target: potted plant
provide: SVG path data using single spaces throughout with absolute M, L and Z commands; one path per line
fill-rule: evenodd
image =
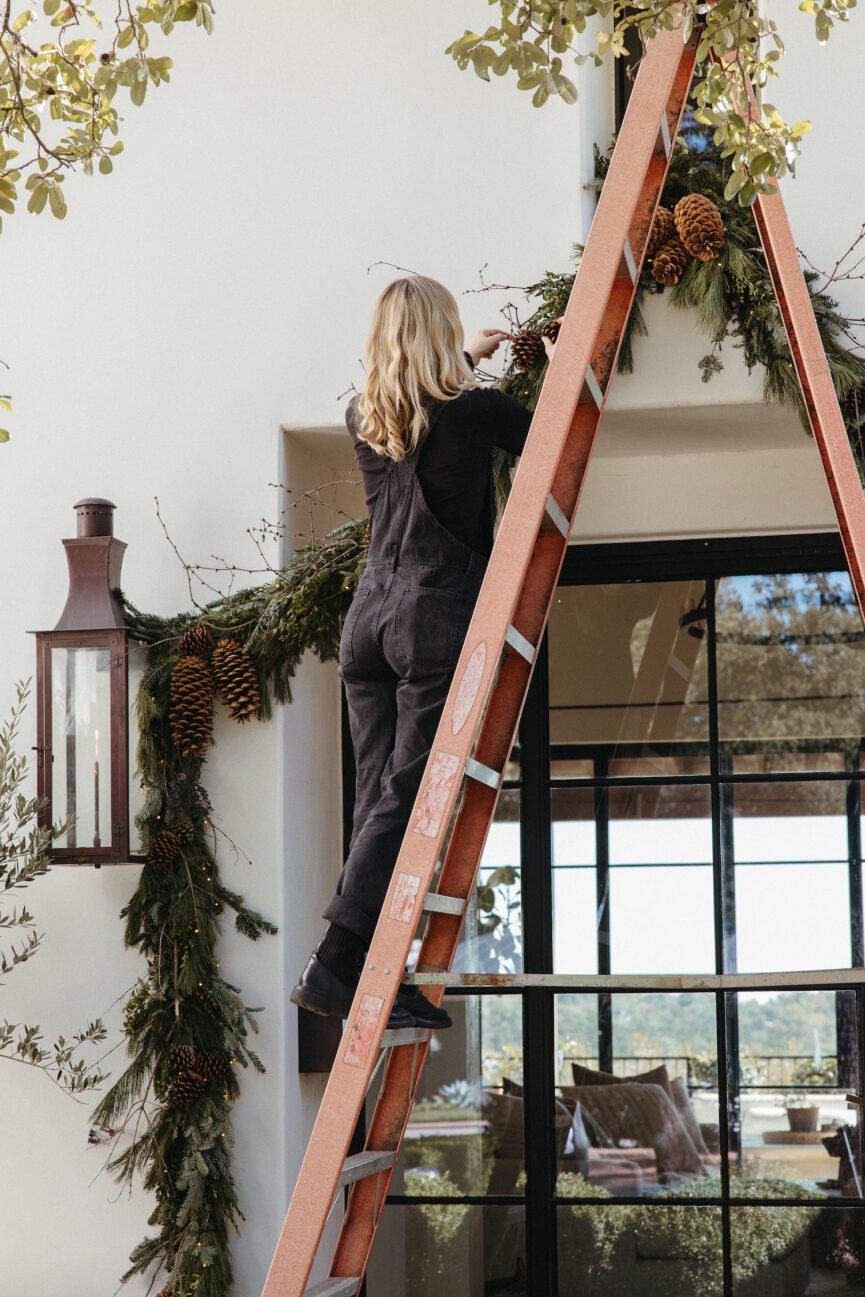
M 807 1095 L 800 1093 L 786 1096 L 784 1103 L 791 1132 L 816 1132 L 818 1128 L 820 1106 L 807 1104 Z

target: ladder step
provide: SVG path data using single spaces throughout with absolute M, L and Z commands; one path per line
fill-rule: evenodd
M 467 776 L 494 789 L 498 788 L 501 776 L 499 772 L 493 770 L 471 758 L 467 758 L 465 766 L 465 771 Z
M 626 237 L 623 247 L 623 252 L 624 258 L 629 275 L 632 281 L 636 283 L 637 277 L 637 268 L 630 239 Z
M 563 536 L 567 539 L 570 531 L 570 525 L 564 512 L 550 493 L 547 498 L 546 507 L 546 512 L 549 517 Z
M 505 642 L 509 645 L 527 661 L 532 664 L 535 656 L 535 648 L 515 627 L 509 625 L 505 635 Z
M 464 898 L 449 896 L 438 893 L 428 893 L 425 899 L 423 907 L 424 911 L 435 913 L 443 913 L 461 916 L 465 910 L 466 902 Z
M 591 365 L 586 368 L 585 382 L 596 405 L 600 409 L 603 404 L 603 393 L 598 382 Z
M 304 1297 L 354 1297 L 361 1282 L 360 1277 L 334 1277 L 310 1287 L 305 1290 Z
M 382 1035 L 381 1048 L 393 1048 L 401 1045 L 423 1043 L 430 1038 L 430 1028 L 413 1027 L 412 1028 L 392 1029 L 385 1030 Z
M 672 143 L 666 112 L 662 114 L 660 121 L 660 138 L 665 155 L 669 158 L 672 148 Z
M 346 1158 L 337 1182 L 338 1187 L 343 1187 L 356 1181 L 370 1177 L 390 1168 L 393 1164 L 395 1156 L 393 1152 L 385 1152 L 365 1151 Z

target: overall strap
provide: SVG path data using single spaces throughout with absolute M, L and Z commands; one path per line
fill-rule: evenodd
M 417 480 L 417 470 L 420 453 L 446 403 L 435 400 L 430 409 L 427 427 L 422 430 L 416 446 L 412 452 L 399 461 L 390 460 L 386 470 L 390 477 L 399 477 L 403 495 L 395 541 L 395 547 L 390 569 L 395 570 L 398 566 L 406 518 L 415 492 L 420 489 Z

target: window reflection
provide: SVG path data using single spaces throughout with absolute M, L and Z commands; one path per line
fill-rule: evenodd
M 841 782 L 785 782 L 736 785 L 732 791 L 733 811 L 732 839 L 735 864 L 735 915 L 736 967 L 739 972 L 837 968 L 851 965 L 851 945 L 846 784 Z
M 500 795 L 481 861 L 475 889 L 468 907 L 466 918 L 453 966 L 456 971 L 507 973 L 522 971 L 521 849 L 520 840 L 520 794 L 518 790 L 506 790 Z
M 688 754 L 691 748 L 703 753 L 708 738 L 705 633 L 705 583 L 697 581 L 559 587 L 549 625 L 550 732 L 554 758 L 569 762 L 581 754 L 569 748 L 611 746 L 650 763 L 657 749 L 675 742 Z
M 812 1197 L 862 1197 L 862 1162 L 858 1112 L 848 1104 L 848 1093 L 859 1089 L 860 1070 L 856 1000 L 853 990 L 824 991 L 746 992 L 727 997 L 728 1016 L 735 1027 L 729 1070 L 731 1154 L 738 1179 L 730 1190 L 735 1196 L 789 1197 L 793 1187 Z
M 597 1195 L 652 1196 L 663 1190 L 715 1197 L 720 1193 L 717 1084 L 705 1083 L 698 1064 L 715 1042 L 714 1001 L 711 996 L 615 995 L 611 997 L 564 994 L 557 996 L 557 1108 L 566 1110 L 557 1121 L 557 1133 L 566 1130 L 559 1161 L 559 1196 L 574 1197 Z M 598 1044 L 608 1058 L 605 1066 L 598 1065 Z
M 716 599 L 716 635 L 720 741 L 737 771 L 745 768 L 741 758 L 762 753 L 768 769 L 779 768 L 779 758 L 784 758 L 789 769 L 791 754 L 800 754 L 807 768 L 836 768 L 840 757 L 850 768 L 858 762 L 858 748 L 865 729 L 865 636 L 848 574 L 819 572 L 762 576 L 725 577 L 718 584 Z

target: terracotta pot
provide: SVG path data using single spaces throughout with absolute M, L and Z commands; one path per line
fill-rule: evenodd
M 816 1106 L 787 1108 L 787 1116 L 790 1130 L 796 1132 L 815 1132 L 818 1127 L 819 1113 L 820 1109 Z

